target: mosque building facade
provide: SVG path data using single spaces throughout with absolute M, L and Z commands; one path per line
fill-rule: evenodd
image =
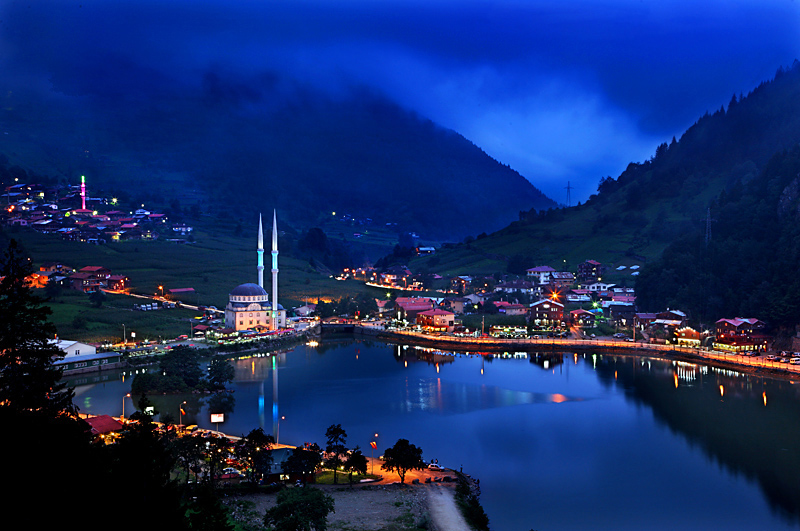
M 258 258 L 258 283 L 247 283 L 239 285 L 230 292 L 229 301 L 225 309 L 225 326 L 236 331 L 248 330 L 263 331 L 277 330 L 286 326 L 286 311 L 277 301 L 278 256 L 276 215 L 274 211 L 273 215 L 272 248 L 271 252 L 272 262 L 272 287 L 273 297 L 270 303 L 268 292 L 263 288 L 263 235 L 261 217 L 259 215 L 258 244 L 257 254 Z

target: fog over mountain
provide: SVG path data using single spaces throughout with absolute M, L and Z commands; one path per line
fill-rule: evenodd
M 542 1 L 337 1 L 217 2 L 128 0 L 122 2 L 46 0 L 33 3 L 5 2 L 0 9 L 0 83 L 7 97 L 24 89 L 59 98 L 67 95 L 100 99 L 113 106 L 152 102 L 155 108 L 165 96 L 193 88 L 210 72 L 234 83 L 221 94 L 261 110 L 270 103 L 259 97 L 259 83 L 274 78 L 273 92 L 297 98 L 297 86 L 310 87 L 336 100 L 350 100 L 354 90 L 367 89 L 466 137 L 493 158 L 509 165 L 558 202 L 565 202 L 567 180 L 573 185 L 572 203 L 589 197 L 601 176 L 618 175 L 630 162 L 648 159 L 659 144 L 686 129 L 696 117 L 729 101 L 732 93 L 744 92 L 773 75 L 778 65 L 791 63 L 800 45 L 800 5 L 790 1 L 689 2 L 684 0 L 650 3 L 628 0 L 582 0 L 563 5 Z M 93 112 L 105 114 L 108 107 L 92 107 Z

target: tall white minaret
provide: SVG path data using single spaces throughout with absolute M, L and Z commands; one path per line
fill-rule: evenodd
M 264 251 L 263 244 L 263 235 L 261 214 L 259 214 L 258 239 L 258 247 L 257 251 L 258 257 L 258 263 L 257 267 L 258 273 L 258 285 L 263 288 L 263 271 L 264 273 L 263 256 Z
M 273 320 L 276 329 L 279 327 L 278 292 L 278 244 L 277 232 L 276 213 L 274 209 L 273 214 L 272 243 L 272 248 L 271 252 L 272 258 L 272 267 L 271 271 L 272 275 L 272 298 Z

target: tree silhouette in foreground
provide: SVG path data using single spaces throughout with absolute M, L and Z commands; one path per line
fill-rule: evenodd
M 12 239 L 0 262 L 0 352 L 0 403 L 18 411 L 42 411 L 51 415 L 76 412 L 72 400 L 74 393 L 61 382 L 62 370 L 53 366 L 53 360 L 63 358 L 64 354 L 51 340 L 57 336 L 55 326 L 47 320 L 52 312 L 49 307 L 43 306 L 43 299 L 35 295 L 26 280 L 34 271 L 30 258 L 24 257 L 21 247 Z
M 268 529 L 276 531 L 327 531 L 327 515 L 334 510 L 334 499 L 330 496 L 325 494 L 319 489 L 308 487 L 281 490 L 277 496 L 277 504 L 266 511 L 264 522 Z
M 347 456 L 344 462 L 344 468 L 348 473 L 349 486 L 352 488 L 352 483 L 353 473 L 359 473 L 363 475 L 367 474 L 367 460 L 357 445 Z
M 399 439 L 393 447 L 387 448 L 384 454 L 384 462 L 381 467 L 384 470 L 396 472 L 400 475 L 401 483 L 404 483 L 406 473 L 410 470 L 421 470 L 425 468 L 425 464 L 422 458 L 422 449 L 415 446 L 405 439 Z
M 321 457 L 319 451 L 308 450 L 300 447 L 293 449 L 287 460 L 282 463 L 282 471 L 288 475 L 299 475 L 304 484 L 306 482 L 306 476 L 313 475 L 316 470 L 321 464 Z
M 325 462 L 326 466 L 332 468 L 334 472 L 334 484 L 337 484 L 337 470 L 341 465 L 343 461 L 342 456 L 346 453 L 347 449 L 345 445 L 347 436 L 346 431 L 342 428 L 340 424 L 330 425 L 326 432 L 327 445 L 326 450 L 328 456 Z

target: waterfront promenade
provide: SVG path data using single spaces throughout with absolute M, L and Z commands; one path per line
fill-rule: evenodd
M 574 338 L 509 339 L 489 337 L 469 337 L 441 334 L 431 334 L 413 331 L 379 329 L 375 327 L 356 326 L 354 332 L 391 341 L 397 341 L 425 346 L 471 352 L 496 352 L 550 350 L 569 351 L 602 351 L 648 355 L 659 353 L 666 356 L 717 363 L 737 365 L 750 368 L 772 370 L 791 375 L 800 374 L 800 365 L 795 365 L 785 362 L 771 361 L 762 356 L 748 356 L 741 354 L 668 344 L 650 343 L 642 341 L 630 341 L 611 338 L 578 339 Z

